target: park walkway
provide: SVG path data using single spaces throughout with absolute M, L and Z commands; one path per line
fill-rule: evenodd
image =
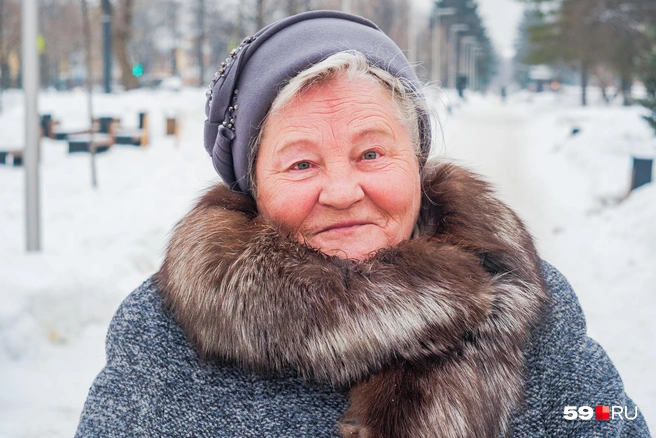
M 452 113 L 442 121 L 445 134 L 445 143 L 440 150 L 440 154 L 484 176 L 495 188 L 500 198 L 518 213 L 536 239 L 541 255 L 548 259 L 554 250 L 550 237 L 558 226 L 558 219 L 553 217 L 553 210 L 550 206 L 550 191 L 544 187 L 543 169 L 538 167 L 540 150 L 534 148 L 530 117 L 509 104 L 505 104 L 498 98 L 491 96 L 483 100 L 480 96 L 473 96 L 473 101 L 454 105 Z

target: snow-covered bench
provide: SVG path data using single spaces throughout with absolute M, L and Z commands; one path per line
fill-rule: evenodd
M 145 147 L 148 143 L 148 117 L 147 113 L 139 113 L 139 127 L 134 129 L 118 129 L 115 134 L 115 140 L 116 144 L 140 146 Z
M 4 151 L 0 150 L 0 164 L 11 165 L 15 167 L 23 165 L 23 150 L 10 150 Z

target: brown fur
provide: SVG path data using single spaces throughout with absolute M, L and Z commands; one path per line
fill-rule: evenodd
M 431 164 L 424 169 L 422 206 L 419 221 L 419 236 L 392 248 L 382 249 L 366 261 L 358 262 L 329 257 L 289 239 L 262 221 L 252 200 L 221 185 L 211 189 L 177 226 L 157 278 L 167 307 L 204 358 L 234 363 L 248 370 L 277 372 L 292 368 L 305 378 L 352 388 L 350 405 L 339 425 L 342 436 L 368 438 L 497 437 L 508 432 L 510 413 L 521 404 L 523 361 L 522 351 L 534 324 L 538 321 L 547 299 L 533 242 L 517 216 L 493 196 L 488 186 L 470 173 L 451 164 Z

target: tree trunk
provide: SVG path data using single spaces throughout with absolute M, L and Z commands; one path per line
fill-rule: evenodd
M 296 14 L 299 13 L 299 4 L 298 0 L 288 0 L 288 16 L 291 16 Z
M 179 41 L 177 27 L 177 12 L 178 14 L 177 5 L 175 0 L 169 0 L 169 24 L 171 32 L 173 43 L 170 53 L 170 63 L 171 75 L 176 76 L 178 75 L 177 57 L 177 52 Z
M 2 92 L 4 88 L 8 88 L 5 85 L 6 78 L 8 74 L 5 70 L 5 63 L 4 40 L 4 28 L 3 24 L 4 18 L 4 0 L 0 0 L 0 115 L 2 112 L 3 107 L 2 104 Z
M 93 109 L 92 100 L 91 55 L 92 49 L 90 24 L 87 0 L 81 0 L 83 27 L 85 54 L 86 85 L 87 93 L 88 114 L 90 126 L 93 126 Z
M 582 62 L 581 65 L 581 102 L 582 106 L 587 106 L 587 97 L 588 75 L 588 66 L 586 62 Z
M 606 84 L 602 83 L 600 83 L 600 90 L 605 103 L 608 104 L 610 103 L 610 99 L 607 92 Z
M 132 73 L 132 64 L 129 54 L 129 42 L 132 36 L 133 0 L 119 0 L 119 8 L 120 12 L 114 21 L 114 25 L 112 42 L 116 59 L 121 70 L 121 82 L 126 90 L 130 90 L 138 87 L 138 83 L 137 79 Z
M 621 80 L 621 86 L 623 98 L 623 106 L 629 106 L 633 104 L 632 93 L 631 94 L 632 84 L 632 78 L 626 75 L 622 75 Z
M 265 15 L 264 0 L 257 0 L 257 29 L 258 31 L 264 27 L 265 23 Z
M 198 10 L 197 23 L 198 29 L 197 50 L 196 55 L 199 68 L 199 86 L 205 86 L 205 67 L 204 56 L 205 34 L 205 26 L 204 28 L 205 20 L 205 0 L 198 0 Z

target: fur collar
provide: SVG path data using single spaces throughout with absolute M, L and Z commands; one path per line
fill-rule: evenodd
M 509 432 L 510 413 L 521 405 L 524 361 L 522 351 L 548 300 L 533 243 L 517 215 L 494 197 L 488 185 L 464 169 L 444 163 L 425 166 L 418 236 L 393 248 L 382 249 L 366 261 L 358 262 L 329 257 L 290 240 L 262 221 L 251 198 L 230 191 L 225 185 L 214 186 L 176 227 L 157 278 L 166 306 L 205 359 L 234 363 L 248 370 L 280 373 L 290 368 L 305 378 L 351 388 L 351 403 L 339 426 L 342 436 L 378 437 L 496 437 Z

